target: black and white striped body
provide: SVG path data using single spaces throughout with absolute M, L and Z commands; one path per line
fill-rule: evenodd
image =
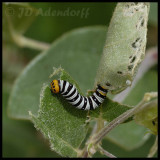
M 58 80 L 59 85 L 60 89 L 60 93 L 68 102 L 74 106 L 79 109 L 86 110 L 91 110 L 95 109 L 102 104 L 104 100 L 106 97 L 106 95 L 108 91 L 100 86 L 98 85 L 97 89 L 96 90 L 93 94 L 92 96 L 86 97 L 83 96 L 79 94 L 77 88 L 76 90 L 75 86 L 66 81 L 62 80 Z

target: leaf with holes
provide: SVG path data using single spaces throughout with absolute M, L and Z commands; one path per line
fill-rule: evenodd
M 115 10 L 110 23 L 107 34 L 107 37 L 100 63 L 96 78 L 95 85 L 99 84 L 110 90 L 113 93 L 117 93 L 121 91 L 130 86 L 135 75 L 137 70 L 137 68 L 141 61 L 142 61 L 145 54 L 146 41 L 147 27 L 149 7 L 149 3 L 134 3 L 128 2 L 130 3 L 118 3 Z

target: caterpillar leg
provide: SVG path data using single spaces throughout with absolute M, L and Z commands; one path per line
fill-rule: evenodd
M 60 93 L 68 102 L 74 106 L 79 109 L 86 110 L 92 110 L 100 106 L 103 102 L 106 97 L 108 90 L 105 89 L 99 85 L 98 85 L 96 90 L 93 94 L 92 96 L 86 97 L 83 96 L 78 93 L 78 91 L 75 86 L 66 81 L 62 80 L 53 80 L 51 83 L 51 92 L 56 93 Z

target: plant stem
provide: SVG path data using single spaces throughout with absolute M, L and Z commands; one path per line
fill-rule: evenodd
M 98 133 L 103 127 L 104 129 L 104 120 L 102 118 L 102 112 L 100 112 L 100 114 L 97 120 L 97 126 L 96 133 Z M 100 106 L 100 109 L 102 109 L 102 106 Z
M 154 143 L 149 152 L 148 157 L 149 158 L 153 157 L 157 150 L 158 146 L 158 136 L 156 136 L 156 139 Z
M 110 158 L 117 158 L 117 157 L 105 150 L 100 146 L 98 144 L 98 150 L 103 154 Z
M 93 139 L 94 144 L 98 144 L 103 138 L 105 135 L 119 124 L 121 123 L 134 114 L 133 109 L 131 109 L 127 111 L 121 115 L 111 122 L 105 127 L 94 137 L 93 137 L 92 141 Z
M 21 47 L 25 47 L 32 48 L 38 50 L 47 50 L 50 46 L 51 45 L 43 42 L 38 41 L 28 38 L 27 38 L 23 36 L 24 35 L 14 34 L 13 38 L 15 43 L 19 46 Z
M 128 110 L 115 119 L 106 126 L 99 132 L 91 138 L 91 143 L 93 144 L 97 144 L 102 140 L 104 136 L 119 124 L 123 122 L 136 113 L 143 109 L 147 107 L 148 106 L 144 104 L 149 101 L 150 101 L 151 98 L 153 98 L 157 97 L 157 93 L 156 92 L 152 92 L 150 93 L 146 93 L 143 99 L 138 105 L 133 108 L 129 110 Z
M 9 27 L 9 31 L 14 42 L 20 47 L 25 47 L 32 48 L 38 50 L 45 50 L 49 48 L 50 46 L 50 44 L 38 41 L 25 37 L 21 34 L 16 32 L 13 26 L 13 24 L 12 24 L 9 16 L 6 16 L 8 21 Z
M 123 122 L 133 115 L 149 106 L 146 104 L 152 99 L 157 97 L 158 95 L 158 93 L 156 92 L 150 92 L 145 94 L 143 99 L 138 105 L 133 108 L 129 110 L 128 110 L 112 121 L 106 126 L 97 133 L 94 127 L 94 132 L 92 132 L 92 134 L 89 138 L 83 151 L 82 156 L 83 157 L 88 157 L 88 155 L 91 155 L 95 153 L 97 148 L 101 150 L 102 152 L 108 156 L 109 156 L 110 153 L 106 151 L 99 147 L 100 145 L 101 140 L 105 137 L 107 133 L 108 133 L 119 124 Z M 91 153 L 88 151 L 92 150 Z

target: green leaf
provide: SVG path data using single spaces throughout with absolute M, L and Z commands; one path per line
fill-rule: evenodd
M 41 94 L 40 105 L 38 113 L 38 116 L 33 115 L 30 111 L 31 119 L 34 123 L 36 128 L 41 130 L 41 131 L 47 139 L 48 138 L 51 144 L 51 149 L 63 156 L 72 157 L 77 157 L 78 152 L 78 148 L 84 139 L 86 135 L 87 130 L 86 125 L 86 120 L 87 112 L 82 110 L 79 110 L 75 108 L 64 99 L 61 95 L 57 95 L 57 94 L 52 95 L 50 88 L 47 84 L 45 84 L 42 89 Z M 62 69 L 60 79 L 62 79 L 68 81 L 73 84 L 75 84 L 74 80 L 65 72 Z
M 3 132 L 2 130 L 3 137 L 2 144 L 3 148 L 3 152 L 2 153 L 4 158 L 13 157 L 38 157 L 58 157 L 59 155 L 52 151 L 48 149 L 49 147 L 48 142 L 43 140 L 43 138 L 41 134 L 36 132 L 34 127 L 32 126 L 34 125 L 29 122 L 23 121 L 17 121 L 12 119 L 6 118 L 4 119 L 3 120 Z
M 105 138 L 116 144 L 121 147 L 125 149 L 126 150 L 132 150 L 140 146 L 146 142 L 146 141 L 150 136 L 150 134 L 145 134 L 147 133 L 147 129 L 145 127 L 139 126 L 133 121 L 132 121 L 128 123 L 124 123 L 118 126 L 109 133 Z
M 91 113 L 89 114 L 91 117 L 98 118 L 102 118 L 104 120 L 109 122 L 113 120 L 124 112 L 128 110 L 129 109 L 130 109 L 132 108 L 126 105 L 121 104 L 117 102 L 113 101 L 107 97 L 106 99 L 100 107 L 95 110 L 89 112 Z
M 107 35 L 106 41 L 100 63 L 96 78 L 95 85 L 99 84 L 104 87 L 108 89 L 113 93 L 117 93 L 121 91 L 130 86 L 133 79 L 137 70 L 138 66 L 143 59 L 145 53 L 146 41 L 147 27 L 149 7 L 149 3 L 134 3 L 128 2 L 130 3 L 118 3 L 113 14 L 108 30 Z
M 56 157 L 60 156 L 54 152 L 48 149 L 49 146 L 47 141 L 44 141 L 42 138 L 42 134 L 39 133 L 35 131 L 35 127 L 34 129 L 33 124 L 27 121 L 19 121 L 8 118 L 7 114 L 6 113 L 7 107 L 7 103 L 9 96 L 10 92 L 10 88 L 7 88 L 8 84 L 9 86 L 10 84 L 6 82 L 6 78 L 5 81 L 6 84 L 5 85 L 3 80 L 3 90 L 2 94 L 3 110 L 2 116 L 3 120 L 2 131 L 3 138 L 2 139 L 2 146 L 3 150 L 2 152 L 2 156 L 6 158 L 13 157 L 17 158 L 18 157 Z M 45 146 L 44 144 L 45 142 Z
M 29 109 L 33 114 L 37 114 L 39 103 L 39 97 L 41 88 L 44 82 L 51 82 L 52 79 L 48 76 L 53 72 L 53 67 L 59 67 L 60 65 L 71 74 L 72 77 L 76 80 L 84 94 L 88 89 L 93 87 L 94 80 L 95 78 L 96 72 L 95 72 L 99 62 L 101 53 L 102 53 L 102 49 L 104 44 L 106 31 L 106 27 L 94 26 L 96 27 L 88 27 L 74 30 L 64 35 L 54 42 L 49 50 L 45 51 L 34 59 L 32 61 L 24 70 L 21 74 L 16 81 L 11 94 L 9 101 L 8 108 L 8 112 L 10 116 L 14 118 L 29 119 L 28 114 Z

